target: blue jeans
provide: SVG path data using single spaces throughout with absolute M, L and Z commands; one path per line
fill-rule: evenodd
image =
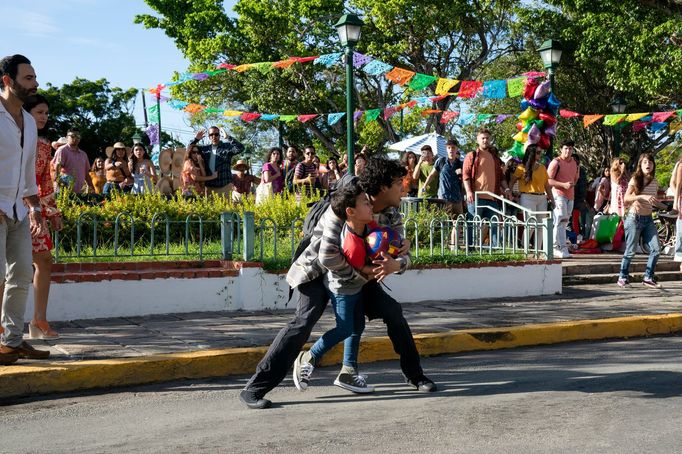
M 675 222 L 675 262 L 682 262 L 682 219 L 678 218 Z
M 502 216 L 497 212 L 492 210 L 491 208 L 500 209 L 498 202 L 494 200 L 480 199 L 478 201 L 479 206 L 478 215 L 482 220 L 486 219 L 490 221 L 493 216 L 497 217 L 497 223 L 491 225 L 490 230 L 490 243 L 493 247 L 497 247 L 497 240 L 499 227 L 498 223 L 503 221 Z M 467 218 L 470 222 L 476 214 L 475 203 L 467 203 Z M 472 230 L 473 226 L 469 221 L 467 224 L 468 246 L 473 244 Z
M 352 295 L 342 295 L 329 292 L 336 319 L 336 326 L 321 336 L 310 349 L 310 352 L 317 364 L 322 356 L 337 344 L 344 340 L 344 349 L 343 364 L 350 367 L 357 368 L 357 361 L 359 350 L 360 338 L 365 327 L 365 323 L 364 312 L 361 301 L 362 291 Z
M 620 278 L 627 279 L 629 276 L 629 268 L 631 261 L 635 254 L 638 241 L 641 237 L 648 244 L 650 251 L 645 272 L 645 278 L 653 278 L 654 270 L 660 254 L 660 248 L 657 230 L 651 215 L 647 215 L 627 214 L 624 221 L 624 225 L 626 249 L 622 260 L 620 272 Z

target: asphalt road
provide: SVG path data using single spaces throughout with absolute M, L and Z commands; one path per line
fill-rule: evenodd
M 245 409 L 236 397 L 248 377 L 175 383 L 117 390 L 110 392 L 16 400 L 0 407 L 0 452 L 143 452 L 316 453 L 320 452 L 389 453 L 591 452 L 600 453 L 682 452 L 682 336 L 595 343 L 585 343 L 437 357 L 423 360 L 427 374 L 439 384 L 441 391 L 426 396 L 401 385 L 397 362 L 376 363 L 363 368 L 378 391 L 370 396 L 355 396 L 331 385 L 336 368 L 317 369 L 311 389 L 303 394 L 295 390 L 290 378 L 268 396 L 276 403 L 272 409 L 257 411 Z

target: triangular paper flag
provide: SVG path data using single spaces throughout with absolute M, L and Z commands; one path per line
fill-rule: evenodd
M 484 82 L 483 89 L 483 96 L 487 98 L 498 99 L 507 97 L 506 90 L 507 84 L 505 80 L 493 80 Z
M 252 64 L 244 64 L 237 66 L 233 69 L 236 71 L 241 73 L 253 68 L 254 65 Z
M 288 122 L 293 121 L 297 119 L 297 115 L 280 115 L 279 120 L 280 118 L 280 121 Z
M 521 96 L 524 91 L 526 81 L 526 77 L 518 77 L 520 78 L 515 78 L 507 80 L 507 89 L 509 97 L 514 97 Z
M 638 132 L 642 130 L 643 129 L 645 129 L 648 124 L 648 122 L 640 121 L 635 121 L 634 123 L 633 121 L 632 128 L 633 132 Z
M 655 123 L 664 122 L 670 117 L 675 114 L 675 111 L 670 111 L 668 112 L 654 112 L 653 115 L 652 121 Z
M 377 119 L 381 113 L 383 109 L 373 109 L 369 110 L 365 110 L 365 122 L 368 123 Z
M 276 62 L 275 61 L 272 65 L 274 68 L 285 69 L 293 65 L 296 61 L 295 59 L 289 58 L 290 59 L 283 60 Z
M 305 123 L 312 120 L 318 116 L 318 114 L 307 114 L 303 115 L 298 115 L 297 118 L 301 123 Z
M 438 95 L 444 95 L 450 91 L 450 89 L 457 85 L 459 82 L 459 80 L 443 78 L 439 78 L 437 84 L 435 92 Z
M 584 115 L 583 119 L 584 127 L 586 128 L 593 123 L 604 117 L 604 115 Z
M 669 134 L 672 135 L 673 135 L 682 129 L 682 121 L 673 121 L 675 122 L 671 122 L 669 128 Z
M 318 64 L 323 65 L 330 68 L 333 64 L 337 63 L 343 54 L 341 51 L 336 53 L 326 54 L 318 57 L 314 60 L 314 64 Z
M 501 115 L 497 115 L 496 120 L 495 118 L 496 123 L 500 124 L 509 118 L 513 116 L 514 115 L 508 114 L 499 114 Z
M 657 132 L 663 129 L 669 125 L 665 122 L 653 122 L 650 127 L 652 132 Z
M 189 104 L 183 109 L 187 112 L 192 113 L 197 113 L 202 111 L 207 107 L 197 104 Z
M 562 109 L 561 109 L 559 113 L 561 117 L 566 118 L 570 118 L 579 117 L 582 115 L 578 113 L 573 111 Z
M 612 126 L 618 123 L 622 120 L 628 115 L 624 114 L 611 114 L 613 115 L 608 115 L 604 116 L 604 119 L 603 124 L 608 126 Z
M 625 119 L 625 121 L 629 122 L 633 122 L 639 120 L 648 115 L 648 113 L 634 113 L 632 114 L 628 114 Z
M 458 125 L 462 125 L 462 126 L 470 124 L 473 122 L 476 116 L 475 114 L 461 114 L 457 122 Z
M 476 118 L 476 122 L 478 123 L 482 123 L 488 120 L 494 116 L 494 114 L 478 114 Z
M 422 116 L 427 116 L 431 114 L 435 114 L 440 113 L 443 111 L 436 109 L 425 109 L 427 110 L 423 110 L 421 113 Z
M 374 60 L 366 64 L 361 70 L 370 75 L 375 76 L 382 75 L 393 69 L 393 66 L 382 62 L 378 60 Z
M 317 56 L 309 56 L 307 57 L 291 57 L 291 59 L 292 59 L 299 63 L 304 63 L 314 61 L 319 57 Z
M 354 51 L 353 54 L 353 67 L 355 68 L 359 68 L 372 61 L 374 59 L 373 58 Z
M 441 116 L 440 123 L 445 124 L 458 116 L 459 116 L 459 112 L 451 111 L 444 111 Z
M 237 65 L 226 63 L 222 63 L 216 66 L 220 69 L 230 70 L 234 69 L 236 66 Z
M 328 114 L 327 119 L 327 121 L 329 125 L 333 125 L 339 122 L 345 115 L 345 113 L 341 112 L 339 113 L 334 113 Z
M 386 121 L 387 120 L 396 113 L 399 109 L 398 107 L 394 106 L 389 106 L 383 110 L 383 117 Z
M 356 122 L 361 118 L 364 112 L 365 111 L 355 111 L 353 117 L 353 121 Z
M 459 98 L 471 98 L 475 97 L 482 88 L 484 84 L 480 81 L 473 81 L 470 80 L 466 81 L 462 81 L 459 91 Z
M 413 90 L 417 91 L 422 90 L 426 88 L 434 82 L 437 78 L 434 76 L 429 75 L 420 73 L 417 73 L 410 81 L 408 86 Z
M 389 80 L 397 84 L 402 86 L 409 82 L 411 78 L 415 75 L 415 72 L 399 68 L 393 68 L 391 71 L 385 74 L 385 77 Z
M 280 116 L 276 114 L 262 114 L 260 118 L 261 120 L 270 121 L 279 119 Z
M 243 113 L 242 111 L 232 110 L 226 110 L 223 112 L 223 116 L 228 117 L 234 117 L 239 116 Z
M 257 120 L 261 115 L 257 113 L 249 113 L 245 112 L 240 116 L 241 120 L 246 121 L 244 122 L 249 122 Z

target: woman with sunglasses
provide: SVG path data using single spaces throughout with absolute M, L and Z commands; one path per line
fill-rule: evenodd
M 297 164 L 293 182 L 296 189 L 297 199 L 300 201 L 301 194 L 309 197 L 313 194 L 313 188 L 320 187 L 319 176 L 319 169 L 314 160 L 316 154 L 313 146 L 307 146 L 304 150 L 304 160 Z
M 182 184 L 182 195 L 190 197 L 200 195 L 205 195 L 205 187 L 204 182 L 216 179 L 218 175 L 215 173 L 207 177 L 205 167 L 202 155 L 197 145 L 190 144 L 185 151 L 183 169 L 181 174 Z

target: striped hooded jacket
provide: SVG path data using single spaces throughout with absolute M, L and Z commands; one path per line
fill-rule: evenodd
M 291 266 L 287 275 L 286 280 L 292 288 L 311 281 L 324 274 L 328 271 L 334 274 L 334 278 L 353 286 L 361 286 L 368 282 L 366 278 L 351 266 L 347 262 L 341 253 L 341 233 L 344 221 L 335 215 L 329 206 L 314 229 L 310 244 Z M 403 239 L 405 234 L 402 215 L 397 208 L 390 207 L 383 211 L 374 215 L 375 221 L 380 225 L 389 227 L 396 231 Z M 402 266 L 398 274 L 402 274 L 410 265 L 410 258 L 408 254 L 397 259 Z

